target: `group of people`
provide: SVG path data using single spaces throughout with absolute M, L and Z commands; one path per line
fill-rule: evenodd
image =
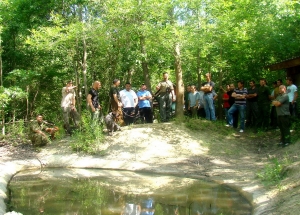
M 146 84 L 142 83 L 138 92 L 133 91 L 131 88 L 131 83 L 127 82 L 125 85 L 125 89 L 119 91 L 120 79 L 114 79 L 109 92 L 110 102 L 110 112 L 104 117 L 104 121 L 108 130 L 108 134 L 112 135 L 114 131 L 119 131 L 121 130 L 120 126 L 133 124 L 138 112 L 140 118 L 144 120 L 145 123 L 153 123 L 152 104 L 152 94 L 147 89 Z M 62 88 L 62 95 L 61 106 L 63 118 L 63 126 L 66 134 L 71 135 L 73 129 L 70 127 L 70 118 L 73 122 L 75 128 L 79 127 L 80 117 L 75 107 L 76 101 L 76 94 L 74 89 L 77 86 L 73 86 L 73 81 L 68 81 L 65 87 Z M 58 129 L 53 129 L 47 126 L 42 115 L 37 115 L 36 119 L 30 127 L 30 138 L 34 146 L 43 146 L 50 142 L 48 133 L 53 136 Z M 92 125 L 94 126 L 99 125 L 102 117 L 102 109 L 99 98 L 98 92 L 101 87 L 101 81 L 94 81 L 92 87 L 89 91 L 87 97 L 87 104 L 91 113 Z M 164 80 L 158 84 L 157 89 L 161 91 L 159 93 L 161 101 L 165 102 L 165 114 L 162 114 L 166 122 L 168 118 L 167 115 L 169 114 L 167 110 L 169 105 L 167 99 L 167 88 L 173 87 L 172 83 L 167 80 Z M 174 93 L 173 88 L 170 90 Z M 167 77 L 166 73 L 163 77 Z
M 226 86 L 226 89 L 221 88 L 224 92 L 222 99 L 226 122 L 226 126 L 237 128 L 239 123 L 239 132 L 243 133 L 246 127 L 252 127 L 256 131 L 260 129 L 265 131 L 271 128 L 279 128 L 281 132 L 281 140 L 279 145 L 286 146 L 291 142 L 290 131 L 291 120 L 295 119 L 297 115 L 297 96 L 298 98 L 297 86 L 293 84 L 292 78 L 288 77 L 286 81 L 287 86 L 283 85 L 282 79 L 279 79 L 273 83 L 273 89 L 270 89 L 267 85 L 266 79 L 261 78 L 258 86 L 253 79 L 249 83 L 249 88 L 246 88 L 243 81 L 237 81 L 237 89 L 233 83 Z M 206 76 L 207 81 L 201 87 L 199 92 L 194 85 L 188 86 L 185 96 L 185 108 L 190 116 L 195 117 L 204 117 L 208 120 L 216 121 L 215 112 L 215 107 L 214 102 L 217 98 L 217 95 L 214 90 L 215 85 L 208 72 Z
M 297 113 L 296 101 L 298 96 L 297 89 L 291 78 L 287 78 L 287 88 L 280 79 L 273 83 L 273 91 L 267 85 L 266 80 L 261 78 L 258 87 L 253 79 L 250 81 L 248 90 L 244 85 L 243 81 L 237 81 L 237 88 L 232 84 L 227 85 L 226 89 L 221 88 L 224 92 L 222 97 L 223 101 L 223 105 L 226 121 L 226 126 L 237 128 L 239 120 L 240 124 L 239 132 L 243 133 L 246 127 L 252 127 L 256 130 L 259 128 L 266 130 L 271 126 L 275 128 L 279 126 L 281 133 L 281 141 L 282 145 L 288 145 L 290 142 L 290 116 L 295 117 Z M 147 123 L 153 123 L 152 103 L 153 99 L 151 92 L 147 90 L 147 86 L 143 83 L 140 85 L 140 89 L 136 92 L 131 89 L 131 83 L 127 82 L 124 90 L 119 90 L 120 83 L 120 79 L 114 79 L 109 92 L 110 102 L 110 112 L 106 115 L 104 120 L 110 136 L 115 131 L 121 130 L 120 126 L 133 124 L 137 114 Z M 206 81 L 197 92 L 195 84 L 188 86 L 184 97 L 185 101 L 185 109 L 187 113 L 193 117 L 205 117 L 207 120 L 216 121 L 215 106 L 215 101 L 218 97 L 215 91 L 215 84 L 211 79 L 211 73 L 205 73 Z M 173 83 L 169 79 L 168 73 L 163 73 L 163 80 L 157 84 L 154 96 L 158 101 L 160 117 L 160 122 L 169 122 L 171 115 L 172 104 L 176 99 Z M 67 134 L 71 134 L 72 130 L 69 119 L 71 118 L 75 126 L 78 127 L 80 122 L 80 117 L 75 107 L 76 95 L 72 81 L 68 81 L 62 89 L 62 97 L 61 106 L 63 115 L 64 127 Z M 88 93 L 87 100 L 88 107 L 91 113 L 93 125 L 98 125 L 101 115 L 101 105 L 99 99 L 98 92 L 101 87 L 101 81 L 95 81 Z M 31 127 L 31 132 L 32 142 L 36 145 L 43 145 L 47 144 L 46 137 L 39 132 L 43 130 L 54 133 L 58 129 L 50 130 L 43 125 L 42 115 L 38 115 L 35 125 Z M 268 122 L 271 117 L 271 124 Z

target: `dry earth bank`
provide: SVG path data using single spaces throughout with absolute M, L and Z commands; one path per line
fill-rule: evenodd
M 219 123 L 213 123 L 202 120 L 198 121 L 190 121 L 187 125 L 194 129 L 188 129 L 186 125 L 174 122 L 161 124 L 150 124 L 126 127 L 122 132 L 117 132 L 111 137 L 106 137 L 105 142 L 99 145 L 94 156 L 72 152 L 70 146 L 71 139 L 67 138 L 56 141 L 40 150 L 34 150 L 28 143 L 14 144 L 7 144 L 0 140 L 0 160 L 1 172 L 5 173 L 0 178 L 0 198 L 6 198 L 6 185 L 12 175 L 24 168 L 63 167 L 88 168 L 125 169 L 125 170 L 154 172 L 189 177 L 207 178 L 221 183 L 225 183 L 237 188 L 243 192 L 247 198 L 253 201 L 254 214 L 298 214 L 300 189 L 299 153 L 300 149 L 299 141 L 285 148 L 276 147 L 279 131 L 273 131 L 255 134 L 250 131 L 240 134 L 234 130 L 226 128 Z M 277 186 L 265 187 L 257 177 L 257 173 L 265 168 L 271 158 L 275 158 L 279 161 L 289 160 L 289 165 L 284 167 L 285 179 Z M 0 205 L 3 215 L 3 200 Z M 195 127 L 195 123 L 200 125 Z

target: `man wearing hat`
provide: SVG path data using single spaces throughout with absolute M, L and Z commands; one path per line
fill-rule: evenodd
M 67 82 L 65 87 L 62 88 L 62 95 L 61 106 L 63 114 L 64 128 L 67 134 L 71 134 L 71 130 L 69 120 L 70 116 L 71 117 L 74 123 L 75 127 L 78 127 L 80 122 L 80 117 L 75 107 L 75 103 L 76 101 L 75 96 L 76 96 L 74 88 L 76 88 L 76 86 L 73 86 L 73 84 L 71 80 Z
M 153 118 L 152 113 L 151 106 L 150 102 L 152 98 L 152 96 L 150 92 L 146 90 L 147 88 L 145 84 L 141 84 L 140 90 L 137 92 L 138 102 L 139 109 L 141 117 L 145 118 L 146 123 L 153 123 Z
M 123 109 L 123 115 L 126 126 L 127 125 L 133 124 L 134 119 L 135 115 L 135 107 L 137 106 L 138 100 L 136 93 L 132 90 L 131 89 L 131 85 L 128 81 L 125 85 L 125 89 L 121 91 L 120 92 L 120 98 L 122 103 Z

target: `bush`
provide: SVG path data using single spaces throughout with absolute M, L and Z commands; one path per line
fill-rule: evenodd
M 275 158 L 271 160 L 271 164 L 266 165 L 264 169 L 256 175 L 264 182 L 264 184 L 268 186 L 273 185 L 278 185 L 280 182 L 284 177 L 283 173 L 282 175 L 283 165 L 279 163 L 278 159 Z
M 97 145 L 101 143 L 103 139 L 103 125 L 100 123 L 93 125 L 90 112 L 86 111 L 82 113 L 81 120 L 81 124 L 80 129 L 75 131 L 72 140 L 71 146 L 74 151 L 82 151 L 88 153 L 95 153 L 96 149 L 97 149 Z

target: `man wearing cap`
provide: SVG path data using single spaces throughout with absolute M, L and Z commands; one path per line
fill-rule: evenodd
M 120 96 L 123 108 L 124 115 L 123 113 L 123 115 L 126 126 L 127 125 L 133 124 L 134 119 L 135 115 L 135 107 L 137 106 L 138 100 L 136 93 L 132 90 L 131 89 L 131 85 L 128 81 L 125 85 L 125 89 L 121 91 L 120 92 Z
M 152 96 L 150 92 L 146 90 L 147 86 L 143 83 L 141 86 L 139 91 L 137 92 L 138 102 L 139 109 L 141 116 L 145 118 L 146 123 L 153 123 L 153 118 L 150 101 L 152 98 Z
M 176 99 L 174 91 L 173 83 L 169 80 L 169 76 L 167 72 L 163 73 L 163 80 L 156 86 L 156 90 L 160 91 L 159 92 L 159 109 L 161 120 L 161 122 L 165 122 L 169 121 L 171 114 L 171 109 L 172 101 L 175 101 Z
M 75 107 L 75 101 L 76 103 L 75 96 L 76 96 L 74 88 L 77 86 L 73 86 L 73 85 L 72 81 L 68 81 L 65 87 L 62 88 L 62 95 L 61 106 L 63 114 L 64 128 L 67 134 L 71 134 L 71 130 L 69 120 L 70 116 L 71 117 L 74 123 L 75 127 L 79 127 L 80 117 Z

